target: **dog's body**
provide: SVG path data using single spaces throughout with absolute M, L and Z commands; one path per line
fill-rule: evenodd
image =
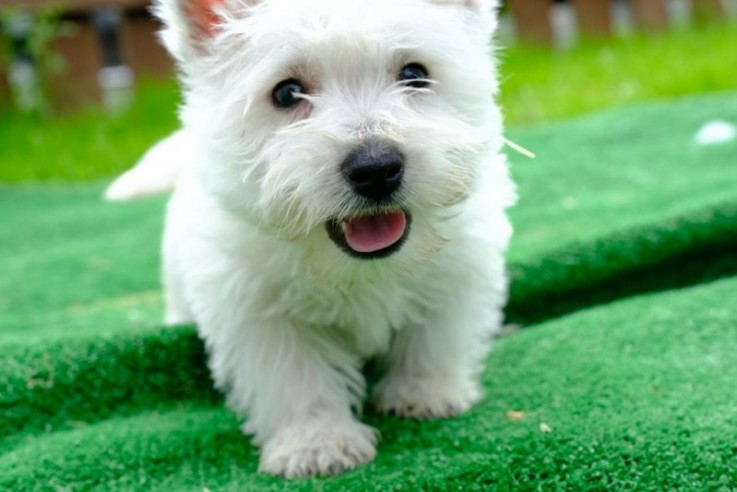
M 495 24 L 492 1 L 382 0 L 367 2 L 359 0 L 222 0 L 160 0 L 159 11 L 167 26 L 163 39 L 179 63 L 186 89 L 182 131 L 153 151 L 153 161 L 179 161 L 176 172 L 159 173 L 153 180 L 177 182 L 168 209 L 163 251 L 168 323 L 194 322 L 207 345 L 214 381 L 227 393 L 229 406 L 249 417 L 244 428 L 261 447 L 261 471 L 292 477 L 340 472 L 373 459 L 377 434 L 354 417 L 362 406 L 365 389 L 361 368 L 366 359 L 380 357 L 387 372 L 376 388 L 373 401 L 379 410 L 409 417 L 446 417 L 466 411 L 481 395 L 477 380 L 492 333 L 499 327 L 506 291 L 503 255 L 512 231 L 504 211 L 514 200 L 514 189 L 502 154 L 501 117 L 491 98 L 496 89 L 495 70 L 487 45 Z M 150 162 L 117 183 L 113 198 L 127 198 L 144 189 Z

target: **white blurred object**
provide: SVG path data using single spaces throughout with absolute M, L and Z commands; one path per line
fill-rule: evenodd
M 674 25 L 687 26 L 692 16 L 692 2 L 688 0 L 668 0 L 667 5 L 669 15 Z
M 40 109 L 43 105 L 42 94 L 38 72 L 29 49 L 29 36 L 33 27 L 34 19 L 28 12 L 16 12 L 10 14 L 5 21 L 4 25 L 0 26 L 4 28 L 3 34 L 7 35 L 11 48 L 11 58 L 8 70 L 8 81 L 17 107 L 22 110 L 28 111 Z
M 576 23 L 576 15 L 572 6 L 568 3 L 552 3 L 549 15 L 553 30 L 554 36 L 554 42 L 555 46 L 564 50 L 570 49 L 574 45 L 577 40 L 579 35 Z
M 123 65 L 103 67 L 98 73 L 98 79 L 102 92 L 104 106 L 112 112 L 116 112 L 126 108 L 130 105 L 132 98 L 132 89 L 134 77 L 132 70 L 128 67 Z
M 727 15 L 731 17 L 737 17 L 737 0 L 723 0 L 724 5 L 727 12 Z
M 39 83 L 37 72 L 32 62 L 21 59 L 12 62 L 9 68 L 8 78 L 17 107 L 22 110 L 27 111 L 39 109 L 42 105 L 42 101 L 40 96 Z
M 737 128 L 734 124 L 721 120 L 714 120 L 706 123 L 700 128 L 696 135 L 696 142 L 701 145 L 709 145 L 723 143 L 730 141 L 737 138 Z

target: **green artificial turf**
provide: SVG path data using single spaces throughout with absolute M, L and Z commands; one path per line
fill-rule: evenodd
M 162 226 L 163 198 L 120 205 L 105 204 L 100 197 L 104 186 L 97 184 L 33 185 L 0 186 L 0 272 L 0 345 L 13 340 L 46 339 L 52 337 L 77 336 L 85 333 L 102 334 L 127 328 L 148 327 L 159 322 L 161 307 L 158 277 L 158 247 Z
M 29 411 L 17 422 L 24 437 L 8 441 L 10 450 L 0 457 L 0 485 L 12 490 L 30 490 L 56 486 L 72 491 L 95 486 L 105 490 L 445 490 L 484 490 L 490 486 L 533 490 L 556 488 L 630 490 L 729 490 L 736 486 L 737 428 L 732 424 L 737 407 L 732 384 L 737 378 L 736 328 L 737 304 L 724 301 L 737 297 L 737 280 L 733 279 L 676 292 L 648 296 L 576 313 L 502 340 L 491 356 L 485 378 L 488 397 L 468 415 L 443 421 L 415 422 L 368 414 L 367 420 L 383 433 L 377 462 L 341 477 L 291 483 L 256 475 L 257 453 L 238 432 L 236 419 L 207 394 L 208 381 L 199 367 L 200 350 L 191 331 L 151 334 L 169 346 L 172 353 L 155 356 L 162 349 L 132 335 L 98 343 L 87 340 L 54 348 L 61 366 L 77 363 L 78 375 L 35 374 L 39 380 L 19 406 L 26 408 L 49 401 L 49 395 L 68 395 L 85 410 L 83 422 L 72 411 L 64 428 L 50 433 L 59 416 L 49 421 Z M 22 369 L 29 353 L 7 350 L 3 366 L 20 368 L 3 383 L 17 386 L 24 382 Z M 509 410 L 525 412 L 523 420 L 513 422 L 505 417 Z M 75 360 L 81 354 L 103 364 Z M 552 432 L 541 432 L 541 424 L 547 424 Z M 113 407 L 124 400 L 123 411 Z
M 103 183 L 68 185 L 17 185 L 0 187 L 0 409 L 0 490 L 489 490 L 551 490 L 732 490 L 737 488 L 737 430 L 732 420 L 736 413 L 737 343 L 737 214 L 737 141 L 703 148 L 693 144 L 694 131 L 708 118 L 737 119 L 737 94 L 723 94 L 641 105 L 550 126 L 514 132 L 511 138 L 539 153 L 535 161 L 513 155 L 513 171 L 523 197 L 512 215 L 517 232 L 510 256 L 513 285 L 508 317 L 529 327 L 500 341 L 491 356 L 485 378 L 487 398 L 468 415 L 444 421 L 413 422 L 375 415 L 369 407 L 365 419 L 383 433 L 376 462 L 341 477 L 288 483 L 255 474 L 258 453 L 239 432 L 237 419 L 222 407 L 222 396 L 212 391 L 201 346 L 192 328 L 160 329 L 161 297 L 157 279 L 158 251 L 164 199 L 152 199 L 130 204 L 105 204 L 99 201 Z M 508 420 L 509 410 L 525 412 L 522 421 Z

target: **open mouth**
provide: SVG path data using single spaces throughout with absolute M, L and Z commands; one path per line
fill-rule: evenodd
M 338 220 L 332 220 L 327 223 L 328 236 L 343 250 L 351 256 L 364 259 L 372 259 L 386 257 L 398 251 L 408 236 L 412 217 L 402 209 L 397 211 L 385 212 L 348 219 Z

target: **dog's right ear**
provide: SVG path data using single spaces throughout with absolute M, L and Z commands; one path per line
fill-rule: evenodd
M 164 44 L 171 54 L 179 61 L 184 61 L 194 56 L 205 54 L 212 39 L 223 27 L 227 16 L 238 11 L 242 11 L 260 1 L 254 0 L 155 0 L 154 12 L 164 24 L 165 28 L 160 35 Z
M 227 0 L 155 0 L 154 13 L 164 23 L 165 27 L 160 34 L 163 43 L 173 57 L 181 62 L 206 51 L 208 42 L 217 30 L 221 20 L 221 10 Z
M 480 29 L 482 39 L 485 43 L 496 30 L 498 22 L 498 11 L 500 6 L 498 0 L 428 0 L 431 4 L 443 6 L 451 8 L 462 9 L 470 25 Z

